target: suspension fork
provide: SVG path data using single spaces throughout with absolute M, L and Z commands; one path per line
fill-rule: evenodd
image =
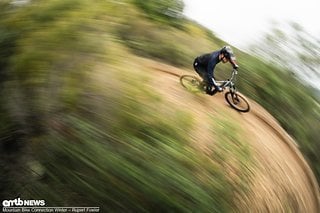
M 236 94 L 236 89 L 234 84 L 232 82 L 230 86 L 230 91 L 232 95 Z
M 230 87 L 230 91 L 232 96 L 233 101 L 239 101 L 236 89 L 234 84 L 233 83 Z

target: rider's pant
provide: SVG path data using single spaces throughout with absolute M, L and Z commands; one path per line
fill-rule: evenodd
M 194 69 L 198 74 L 204 81 L 206 83 L 208 83 L 208 80 L 206 75 L 206 71 L 205 67 L 201 66 L 197 61 L 197 60 L 196 58 L 193 64 Z
M 196 58 L 193 64 L 194 69 L 204 81 L 209 87 L 213 87 L 212 86 L 216 87 L 216 85 L 214 81 L 213 80 L 213 73 L 211 74 L 207 72 L 207 68 L 204 66 L 200 64 L 199 63 L 197 60 Z

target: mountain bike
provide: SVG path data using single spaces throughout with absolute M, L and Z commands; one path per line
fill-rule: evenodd
M 223 90 L 228 89 L 224 96 L 228 104 L 233 108 L 238 111 L 243 112 L 247 112 L 251 109 L 249 103 L 245 97 L 236 90 L 235 83 L 236 79 L 237 71 L 236 69 L 233 69 L 231 73 L 231 77 L 229 79 L 220 81 L 216 81 L 217 83 Z M 206 86 L 201 79 L 195 76 L 191 75 L 183 75 L 181 76 L 180 77 L 180 82 L 184 88 L 193 93 L 200 93 L 200 92 L 204 93 L 206 88 Z

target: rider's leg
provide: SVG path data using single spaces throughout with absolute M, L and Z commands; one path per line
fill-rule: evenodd
M 203 82 L 202 82 L 205 86 L 206 93 L 212 95 L 216 93 L 217 91 L 221 92 L 222 91 L 221 87 L 218 86 L 213 77 L 213 73 L 208 73 L 206 67 L 201 66 L 198 62 L 196 58 L 193 64 L 194 69 L 203 80 Z M 212 90 L 212 85 L 215 89 L 216 90 Z
M 204 77 L 205 72 L 204 68 L 197 62 L 197 60 L 196 58 L 193 64 L 194 69 L 203 80 L 205 76 Z
M 212 73 L 208 73 L 207 79 L 208 77 L 210 84 L 214 87 L 216 91 L 221 92 L 222 92 L 223 89 L 218 85 L 214 78 L 214 70 Z
M 223 90 L 216 82 L 214 78 L 212 78 L 213 86 L 214 86 L 216 91 L 220 92 L 224 91 Z
M 214 95 L 215 93 L 219 91 L 220 92 L 222 91 L 221 87 L 218 86 L 213 77 L 212 79 L 208 73 L 206 76 L 206 81 L 208 82 L 207 85 L 206 89 L 206 93 L 210 95 Z M 214 87 L 214 89 L 211 88 Z
M 194 68 L 194 69 L 197 73 L 202 79 L 203 81 L 201 83 L 201 88 L 205 88 L 203 89 L 207 88 L 208 82 L 206 72 L 206 68 L 202 66 L 200 66 L 200 65 L 197 61 L 196 59 L 193 64 Z
M 206 73 L 205 78 L 204 78 L 207 85 L 206 88 L 206 94 L 213 95 L 216 93 L 216 90 L 212 90 L 213 85 L 214 87 L 212 80 L 210 79 L 210 75 Z

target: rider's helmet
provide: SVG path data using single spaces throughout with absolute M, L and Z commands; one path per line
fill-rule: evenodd
M 232 61 L 235 61 L 236 60 L 236 56 L 235 58 L 232 48 L 229 46 L 224 46 L 220 51 L 221 55 L 222 54 L 228 59 Z

